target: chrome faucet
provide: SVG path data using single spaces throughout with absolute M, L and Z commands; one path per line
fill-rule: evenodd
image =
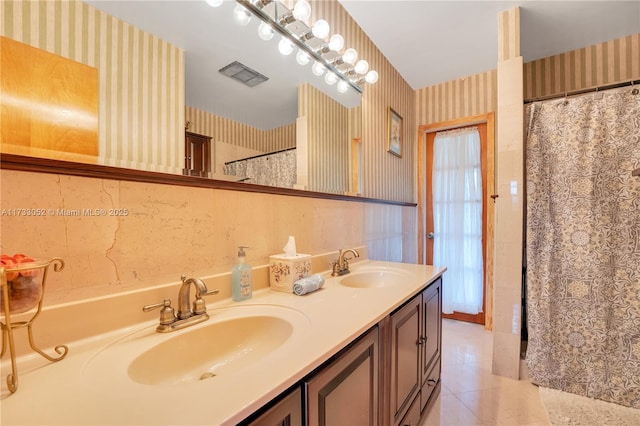
M 165 299 L 162 303 L 147 305 L 142 308 L 145 313 L 157 308 L 162 308 L 160 312 L 160 323 L 156 329 L 159 332 L 169 332 L 181 329 L 207 320 L 209 317 L 206 311 L 206 305 L 203 296 L 211 295 L 219 293 L 219 289 L 208 290 L 206 286 L 202 280 L 198 278 L 191 278 L 187 279 L 185 275 L 181 276 L 182 283 L 178 296 L 178 312 L 177 316 L 175 315 L 169 299 Z M 196 294 L 192 310 L 190 306 L 191 302 L 190 289 L 192 284 L 196 286 Z
M 348 262 L 349 258 L 347 258 L 345 254 L 352 253 L 356 259 L 360 256 L 356 249 L 348 249 L 344 250 L 340 249 L 339 252 L 337 261 L 332 262 L 333 270 L 331 276 L 340 276 L 349 273 L 349 266 Z

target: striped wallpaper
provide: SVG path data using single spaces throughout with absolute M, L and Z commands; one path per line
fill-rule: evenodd
M 432 124 L 496 111 L 497 107 L 497 70 L 493 70 L 416 90 L 417 120 L 418 125 Z
M 240 146 L 262 152 L 270 152 L 295 147 L 296 143 L 296 134 L 295 123 L 285 126 L 268 130 L 261 130 L 230 119 L 212 114 L 186 105 L 185 112 L 185 120 L 190 122 L 190 131 L 204 135 L 211 136 L 214 143 L 218 141 Z
M 632 80 L 640 79 L 640 33 L 598 44 L 530 62 L 524 64 L 524 100 L 530 100 L 546 96 L 561 95 L 566 92 Z
M 379 72 L 379 81 L 374 85 L 365 84 L 361 102 L 362 116 L 362 164 L 363 196 L 403 202 L 415 202 L 416 180 L 416 132 L 414 91 L 340 4 L 335 0 L 312 2 L 312 18 L 317 19 L 323 18 L 331 23 L 332 33 L 342 34 L 345 40 L 345 47 L 354 47 L 358 52 L 360 57 L 368 61 L 371 68 Z M 402 157 L 399 158 L 387 152 L 387 143 L 388 107 L 392 108 L 403 118 Z
M 308 189 L 314 191 L 344 194 L 349 192 L 350 176 L 349 168 L 351 159 L 349 155 L 351 142 L 349 135 L 349 120 L 350 110 L 308 83 L 303 83 L 298 90 L 298 115 L 307 119 Z
M 0 34 L 7 37 L 99 69 L 99 162 L 109 165 L 181 173 L 184 155 L 184 88 L 184 59 L 182 51 L 166 42 L 79 1 L 25 1 L 3 0 L 0 4 Z
M 548 96 L 561 95 L 566 92 L 632 80 L 640 79 L 640 33 L 530 62 L 524 64 L 524 99 L 528 100 Z M 419 125 L 435 123 L 480 114 L 497 110 L 497 70 L 492 70 L 487 72 L 416 90 L 417 121 Z

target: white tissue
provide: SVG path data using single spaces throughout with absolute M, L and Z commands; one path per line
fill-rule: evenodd
M 288 237 L 288 241 L 286 244 L 283 248 L 284 254 L 288 257 L 295 257 L 297 253 L 296 249 L 296 245 L 294 236 L 290 236 Z

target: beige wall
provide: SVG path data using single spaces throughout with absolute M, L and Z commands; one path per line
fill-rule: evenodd
M 98 69 L 99 85 L 99 162 L 109 165 L 180 173 L 183 167 L 184 151 L 184 76 L 184 58 L 181 50 L 164 41 L 78 1 L 23 1 L 3 0 L 0 4 L 0 34 L 7 37 Z

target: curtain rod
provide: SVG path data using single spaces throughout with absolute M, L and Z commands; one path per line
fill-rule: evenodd
M 623 82 L 600 86 L 594 86 L 587 88 L 583 89 L 579 89 L 571 91 L 567 91 L 560 94 L 557 94 L 530 99 L 524 101 L 524 104 L 541 101 L 564 98 L 566 97 L 579 95 L 587 93 L 618 88 L 627 86 L 631 86 L 636 84 L 640 84 L 640 80 L 637 79 L 633 80 L 634 79 Z
M 271 152 L 264 153 L 240 159 L 227 162 L 223 164 L 228 165 L 238 162 L 254 159 L 271 155 L 289 151 L 297 149 L 295 148 L 297 147 L 292 147 L 290 148 L 286 148 L 284 149 Z

